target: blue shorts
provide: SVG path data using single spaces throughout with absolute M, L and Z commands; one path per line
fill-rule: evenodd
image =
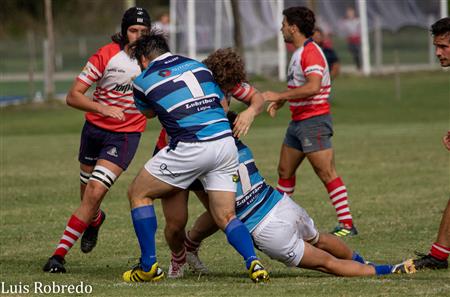
M 286 132 L 284 143 L 287 146 L 298 150 L 304 153 L 308 153 L 328 149 L 332 147 L 331 141 L 331 137 L 333 134 L 331 115 L 326 114 L 299 121 L 291 121 Z
M 107 160 L 126 170 L 135 155 L 141 136 L 141 132 L 113 132 L 102 129 L 86 121 L 82 130 L 79 153 L 79 162 L 86 165 L 94 166 L 99 159 Z

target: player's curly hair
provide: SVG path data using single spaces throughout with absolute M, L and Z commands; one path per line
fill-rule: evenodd
M 306 7 L 299 6 L 297 7 L 290 7 L 284 10 L 283 9 L 283 14 L 286 18 L 287 23 L 290 25 L 296 25 L 301 33 L 308 38 L 312 36 L 315 25 L 315 17 L 313 11 Z
M 433 36 L 438 36 L 445 35 L 449 33 L 450 33 L 450 17 L 445 17 L 447 18 L 443 18 L 434 23 L 431 27 L 431 32 Z
M 218 49 L 207 57 L 203 62 L 212 72 L 215 80 L 218 84 L 221 89 L 226 92 L 230 92 L 238 83 L 246 82 L 247 81 L 245 69 L 245 65 L 241 57 L 231 48 L 226 48 L 222 49 Z

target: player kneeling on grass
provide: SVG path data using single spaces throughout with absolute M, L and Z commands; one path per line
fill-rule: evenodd
M 235 216 L 234 205 L 236 185 L 233 179 L 238 166 L 237 150 L 224 109 L 228 108 L 226 100 L 210 72 L 203 63 L 184 57 L 171 54 L 163 34 L 151 34 L 136 41 L 131 47 L 131 54 L 139 63 L 143 72 L 134 80 L 134 96 L 136 105 L 143 114 L 150 118 L 157 116 L 170 137 L 170 144 L 148 161 L 129 187 L 128 196 L 130 201 L 133 224 L 141 250 L 140 263 L 134 268 L 125 272 L 122 279 L 129 282 L 157 281 L 164 276 L 156 260 L 156 250 L 155 237 L 157 222 L 152 200 L 184 190 L 198 178 L 208 192 L 209 208 L 217 226 L 225 232 L 229 242 L 244 258 L 252 280 L 256 282 L 268 280 L 269 276 L 256 256 L 250 235 L 244 224 Z
M 245 225 L 251 233 L 255 246 L 270 257 L 283 263 L 288 266 L 312 269 L 340 276 L 359 276 L 382 275 L 392 273 L 394 266 L 390 265 L 383 265 L 365 264 L 364 259 L 357 253 L 352 251 L 344 242 L 334 235 L 330 234 L 319 234 L 312 220 L 304 209 L 297 204 L 286 194 L 282 194 L 267 184 L 256 167 L 251 150 L 244 144 L 240 140 L 236 139 L 239 155 L 238 181 L 236 197 L 236 215 Z M 214 233 L 217 229 L 209 212 L 205 212 L 197 219 L 192 228 L 188 233 L 186 243 L 188 247 L 199 247 L 202 240 Z M 229 121 L 233 124 L 235 115 L 229 112 Z M 201 264 L 201 260 L 197 257 L 196 261 Z M 207 196 L 207 192 L 203 192 L 203 196 Z

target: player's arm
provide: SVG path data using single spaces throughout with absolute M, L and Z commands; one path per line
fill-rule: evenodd
M 262 93 L 263 98 L 264 96 L 265 101 L 274 102 L 292 99 L 305 98 L 319 94 L 321 86 L 322 76 L 315 74 L 311 74 L 306 77 L 306 83 L 299 87 L 287 90 L 283 92 L 277 92 L 267 91 Z
M 239 113 L 234 122 L 234 128 L 233 130 L 234 136 L 238 138 L 247 134 L 253 122 L 255 117 L 261 113 L 264 109 L 265 102 L 263 97 L 262 97 L 261 93 L 252 87 L 252 92 L 249 96 L 247 101 L 242 101 L 248 105 L 248 108 L 243 111 Z
M 229 110 L 229 106 L 227 101 L 225 97 L 223 97 L 220 102 L 220 103 L 223 108 L 225 112 L 225 115 Z
M 339 62 L 334 62 L 336 63 L 333 63 L 331 67 L 330 72 L 331 79 L 335 79 L 339 74 L 340 73 L 340 69 L 341 67 Z
M 279 100 L 281 101 L 271 102 L 270 102 L 267 108 L 267 111 L 272 118 L 274 118 L 278 109 L 282 108 L 286 101 L 287 100 Z
M 103 105 L 90 99 L 90 98 L 85 95 L 86 92 L 90 87 L 77 79 L 73 84 L 66 97 L 66 103 L 70 106 L 83 111 L 99 113 L 106 117 L 110 117 L 121 120 L 125 120 L 125 116 L 122 109 L 118 107 L 112 106 Z

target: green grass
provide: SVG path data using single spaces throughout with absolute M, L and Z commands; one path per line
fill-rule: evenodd
M 338 278 L 312 271 L 286 268 L 262 255 L 262 259 L 271 273 L 272 283 L 258 287 L 248 280 L 241 258 L 227 244 L 223 233 L 218 233 L 205 241 L 200 255 L 213 273 L 208 276 L 188 276 L 181 280 L 166 280 L 157 284 L 126 284 L 121 281 L 121 275 L 140 255 L 131 222 L 126 194 L 126 188 L 151 153 L 160 127 L 156 119 L 149 122 L 136 157 L 128 171 L 119 179 L 104 201 L 103 206 L 108 215 L 97 248 L 89 255 L 82 254 L 77 243 L 67 257 L 69 273 L 64 275 L 49 275 L 41 272 L 41 267 L 52 252 L 72 211 L 79 205 L 77 156 L 83 116 L 81 112 L 55 103 L 45 106 L 31 105 L 1 109 L 0 234 L 0 269 L 1 281 L 7 284 L 31 284 L 36 281 L 48 283 L 78 284 L 82 281 L 93 286 L 93 296 L 355 296 L 450 296 L 450 271 L 426 271 L 411 275 L 359 278 Z M 335 83 L 332 111 L 335 131 L 333 142 L 336 154 L 336 167 L 348 187 L 350 204 L 360 235 L 346 240 L 349 245 L 370 260 L 381 262 L 397 262 L 414 255 L 414 250 L 427 251 L 436 236 L 441 216 L 449 195 L 449 155 L 439 140 L 449 128 L 450 87 L 448 72 L 410 74 L 401 76 L 402 96 L 400 100 L 395 99 L 394 80 L 392 76 L 367 78 L 341 76 Z M 277 179 L 276 169 L 279 150 L 290 114 L 285 108 L 274 121 L 264 114 L 256 120 L 249 134 L 244 140 L 253 150 L 258 167 L 271 184 L 275 184 Z M 308 210 L 320 230 L 329 231 L 336 223 L 334 211 L 329 202 L 325 189 L 306 162 L 299 169 L 295 200 Z M 159 262 L 166 271 L 170 254 L 163 236 L 164 221 L 158 201 L 156 205 L 159 221 L 157 240 Z M 190 224 L 203 209 L 197 199 L 190 199 Z M 259 90 L 282 89 L 284 84 L 257 80 Z

